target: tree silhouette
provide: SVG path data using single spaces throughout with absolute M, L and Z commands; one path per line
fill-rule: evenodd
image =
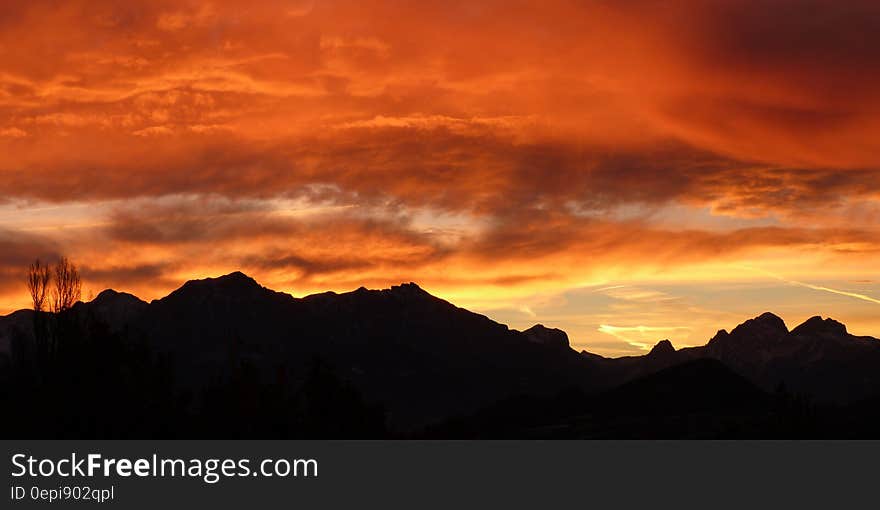
M 39 313 L 45 310 L 46 301 L 48 296 L 49 284 L 52 276 L 50 267 L 38 259 L 28 267 L 27 276 L 27 286 L 32 299 L 34 312 Z
M 54 271 L 54 285 L 52 295 L 52 311 L 57 314 L 69 309 L 81 298 L 82 284 L 80 276 L 77 267 L 66 257 L 62 257 L 55 266 Z
M 47 321 L 44 313 L 46 306 L 52 275 L 52 271 L 49 265 L 42 263 L 38 258 L 27 269 L 27 287 L 32 299 L 32 303 L 34 312 L 33 321 L 36 361 L 42 372 L 44 373 L 49 360 L 49 335 Z M 23 348 L 21 353 L 26 359 L 30 357 Z
M 26 277 L 26 284 L 31 297 L 34 314 L 33 319 L 35 346 L 35 358 L 41 377 L 46 377 L 50 369 L 50 365 L 58 352 L 62 337 L 69 328 L 67 312 L 81 298 L 82 282 L 77 267 L 66 257 L 62 257 L 53 268 L 38 259 L 28 266 Z

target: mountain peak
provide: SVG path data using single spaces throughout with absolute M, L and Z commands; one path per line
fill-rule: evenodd
M 676 351 L 669 339 L 665 339 L 658 342 L 651 350 L 648 354 L 648 356 L 659 356 L 663 355 L 674 354 Z
M 524 331 L 523 334 L 530 342 L 546 345 L 551 345 L 562 348 L 570 348 L 569 338 L 566 333 L 560 329 L 552 328 L 548 328 L 541 324 L 537 324 L 532 327 Z
M 824 319 L 820 316 L 814 316 L 792 330 L 792 335 L 815 334 L 829 334 L 835 336 L 839 336 L 848 335 L 847 330 L 845 325 L 830 318 Z
M 144 313 L 149 306 L 146 302 L 131 294 L 116 291 L 112 289 L 106 289 L 100 293 L 88 303 L 77 303 L 76 308 L 82 312 L 86 312 L 89 316 L 99 319 L 107 325 L 112 333 L 121 331 L 130 321 Z
M 233 286 L 255 286 L 259 287 L 259 284 L 252 278 L 240 271 L 236 271 L 231 273 L 217 277 L 188 281 L 185 285 L 193 284 L 198 285 Z
M 234 272 L 214 278 L 213 280 L 220 282 L 235 282 L 250 283 L 255 284 L 257 283 L 254 279 L 240 271 L 234 271 Z M 207 280 L 211 280 L 210 278 Z
M 402 283 L 398 285 L 390 287 L 393 291 L 395 289 L 402 290 L 411 290 L 422 291 L 418 284 L 414 282 L 409 282 L 407 283 Z
M 403 283 L 393 286 L 389 290 L 392 294 L 410 297 L 420 296 L 419 297 L 429 296 L 433 297 L 429 293 L 413 282 Z
M 101 292 L 90 302 L 94 305 L 101 306 L 109 305 L 113 303 L 123 302 L 132 303 L 145 303 L 139 298 L 131 294 L 117 291 L 113 289 L 106 289 Z
M 121 294 L 117 291 L 109 288 L 100 292 L 91 302 L 100 302 L 114 299 Z
M 755 356 L 759 353 L 781 343 L 788 336 L 789 332 L 783 320 L 774 314 L 768 312 L 748 320 L 734 328 L 732 331 L 720 330 L 707 344 L 708 351 L 721 359 L 726 359 L 731 356 L 736 359 Z
M 788 333 L 788 329 L 783 320 L 778 316 L 769 312 L 765 312 L 759 316 L 748 320 L 738 326 L 730 333 L 732 336 L 747 335 L 759 339 L 763 339 L 770 340 L 779 338 Z
M 263 292 L 271 292 L 262 287 L 258 282 L 240 271 L 236 271 L 222 276 L 188 281 L 181 287 L 167 297 L 186 295 L 202 295 L 225 296 L 237 298 L 252 296 L 256 293 Z
M 785 327 L 784 322 L 782 318 L 770 312 L 764 312 L 753 320 L 763 323 L 776 325 L 781 324 Z

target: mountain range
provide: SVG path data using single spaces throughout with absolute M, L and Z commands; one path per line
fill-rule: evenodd
M 667 340 L 660 341 L 646 355 L 612 358 L 572 350 L 566 332 L 538 325 L 521 332 L 444 301 L 409 283 L 382 290 L 361 289 L 341 294 L 330 292 L 299 298 L 267 289 L 239 271 L 218 278 L 190 281 L 166 297 L 147 303 L 129 294 L 106 290 L 90 302 L 77 304 L 71 312 L 79 318 L 89 317 L 127 342 L 142 345 L 168 361 L 178 386 L 194 391 L 230 378 L 244 363 L 262 380 L 302 385 L 309 364 L 320 358 L 369 402 L 382 405 L 390 429 L 409 433 L 500 409 L 519 398 L 540 399 L 540 410 L 532 414 L 552 414 L 550 401 L 573 390 L 590 409 L 620 409 L 625 404 L 649 412 L 653 402 L 671 402 L 685 394 L 691 402 L 739 402 L 762 406 L 764 397 L 782 392 L 824 405 L 850 405 L 880 394 L 880 340 L 850 335 L 842 323 L 816 316 L 789 331 L 783 320 L 769 312 L 744 322 L 730 331 L 720 330 L 705 346 L 677 349 Z M 0 354 L 9 362 L 11 346 L 17 338 L 33 339 L 33 311 L 20 311 L 0 318 Z

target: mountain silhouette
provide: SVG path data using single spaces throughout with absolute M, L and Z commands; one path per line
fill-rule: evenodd
M 648 357 L 663 358 L 667 358 L 675 355 L 676 351 L 671 342 L 667 339 L 660 341 L 651 349 L 647 355 Z
M 705 346 L 677 349 L 667 340 L 661 340 L 646 355 L 610 358 L 571 349 L 566 332 L 538 324 L 521 332 L 435 297 L 412 282 L 381 290 L 360 289 L 344 293 L 329 292 L 298 298 L 265 288 L 241 271 L 220 277 L 190 281 L 164 298 L 147 303 L 131 295 L 107 289 L 89 303 L 78 303 L 70 312 L 77 322 L 89 325 L 77 331 L 95 331 L 153 359 L 162 366 L 162 384 L 173 385 L 184 409 L 223 408 L 223 399 L 236 398 L 249 413 L 248 400 L 256 400 L 263 388 L 300 388 L 297 403 L 315 376 L 316 359 L 332 373 L 337 395 L 352 395 L 350 408 L 366 410 L 380 405 L 388 428 L 395 434 L 410 434 L 464 417 L 489 416 L 494 412 L 528 419 L 508 421 L 520 432 L 539 417 L 595 415 L 620 417 L 637 408 L 640 416 L 698 413 L 706 431 L 717 431 L 718 422 L 706 419 L 738 412 L 763 413 L 771 396 L 782 391 L 821 404 L 846 405 L 880 395 L 880 342 L 873 338 L 852 336 L 838 321 L 814 317 L 790 331 L 780 318 L 767 312 L 730 330 L 720 330 Z M 13 343 L 34 342 L 33 312 L 21 311 L 0 318 L 0 369 L 11 366 Z M 582 430 L 585 436 L 603 436 L 605 432 L 570 421 L 566 430 Z M 494 420 L 479 418 L 475 423 L 491 423 L 496 433 L 504 428 Z M 502 411 L 509 402 L 519 402 L 519 411 Z
M 765 394 L 753 384 L 730 369 L 720 361 L 708 358 L 704 358 L 682 363 L 662 370 L 647 376 L 624 384 L 603 395 L 602 402 L 605 407 L 637 409 L 640 414 L 685 414 L 699 411 L 726 412 L 736 411 L 740 407 L 749 407 L 761 402 L 765 398 Z M 693 384 L 697 380 L 701 384 Z
M 575 439 L 632 438 L 656 439 L 671 438 L 779 437 L 791 437 L 792 431 L 783 429 L 783 435 L 777 430 L 781 421 L 791 419 L 792 413 L 784 409 L 786 402 L 765 392 L 717 360 L 704 358 L 677 364 L 603 392 L 592 394 L 572 388 L 551 397 L 522 396 L 497 403 L 469 416 L 457 417 L 429 429 L 429 437 L 474 439 L 507 438 Z
M 394 425 L 403 428 L 421 425 L 454 414 L 469 411 L 508 396 L 526 392 L 550 394 L 572 383 L 587 387 L 591 374 L 583 369 L 582 357 L 568 347 L 565 333 L 537 330 L 526 335 L 428 294 L 413 282 L 382 290 L 359 289 L 345 294 L 324 293 L 297 299 L 265 288 L 239 272 L 224 277 L 190 282 L 161 300 L 154 301 L 130 322 L 132 335 L 173 359 L 176 373 L 182 384 L 195 388 L 206 379 L 222 379 L 228 375 L 229 359 L 246 360 L 267 378 L 282 370 L 300 374 L 315 356 L 328 361 L 369 400 L 384 404 Z

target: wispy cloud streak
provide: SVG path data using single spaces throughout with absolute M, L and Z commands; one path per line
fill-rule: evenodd
M 760 273 L 777 280 L 788 284 L 801 287 L 848 297 L 876 304 L 880 304 L 880 299 L 863 294 L 846 291 L 827 287 L 789 279 L 765 270 L 748 266 L 743 266 L 747 269 Z

